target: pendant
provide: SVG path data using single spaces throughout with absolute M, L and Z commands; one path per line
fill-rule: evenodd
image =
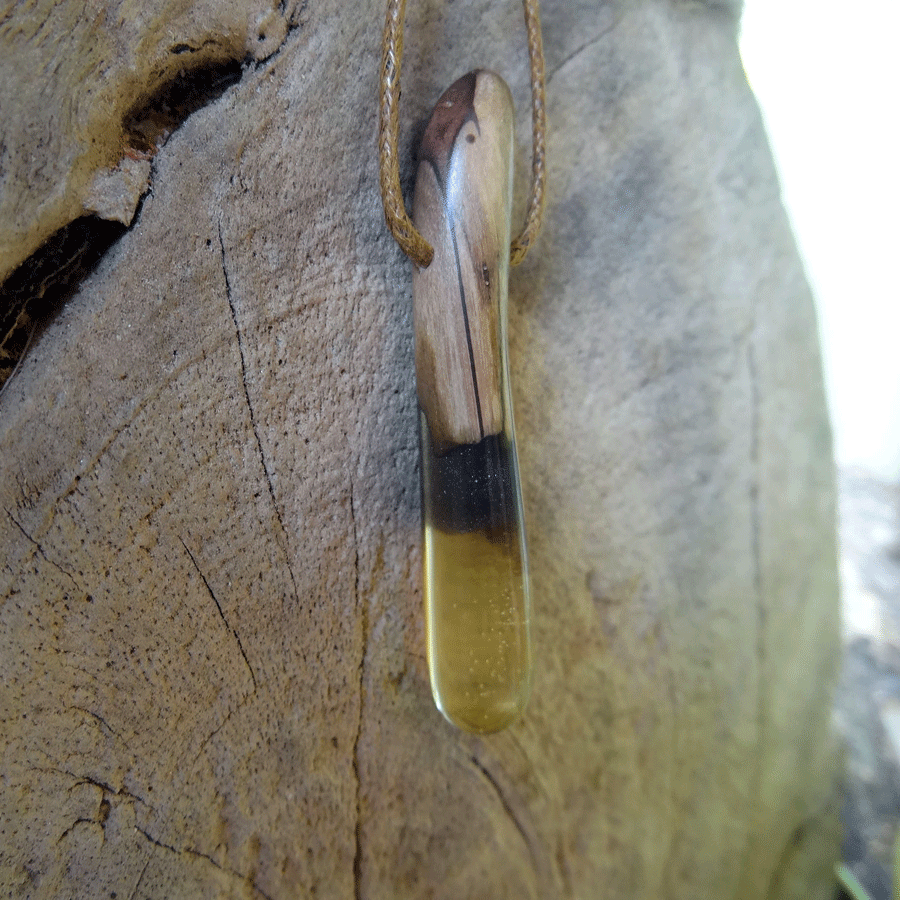
M 435 250 L 428 268 L 413 267 L 415 352 L 420 423 L 424 547 L 423 564 L 428 660 L 432 691 L 437 707 L 451 723 L 470 732 L 489 733 L 504 729 L 523 713 L 531 685 L 530 596 L 523 512 L 508 373 L 507 314 L 514 129 L 514 111 L 510 91 L 502 77 L 481 69 L 461 77 L 440 98 L 425 131 L 420 149 L 413 213 L 414 224 Z

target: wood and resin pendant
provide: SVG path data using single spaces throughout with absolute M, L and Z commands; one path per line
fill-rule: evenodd
M 429 671 L 435 703 L 449 721 L 470 732 L 487 733 L 503 729 L 523 713 L 531 684 L 530 597 L 523 513 L 508 375 L 507 314 L 514 128 L 514 111 L 510 92 L 502 77 L 480 69 L 459 79 L 440 98 L 424 133 L 419 156 L 413 215 L 414 224 L 434 249 L 433 262 L 426 268 L 414 267 L 413 284 L 417 386 L 421 426 L 425 604 Z

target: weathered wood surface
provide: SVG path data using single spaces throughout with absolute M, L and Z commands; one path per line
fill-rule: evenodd
M 374 152 L 381 2 L 95 4 L 9 4 L 0 15 L 3 75 L 3 264 L 11 270 L 63 221 L 95 206 L 84 189 L 124 151 L 122 116 L 202 46 L 217 60 L 264 48 L 225 96 L 191 116 L 155 157 L 139 218 L 38 340 L 0 400 L 0 777 L 0 884 L 10 897 L 720 898 L 827 898 L 837 842 L 838 764 L 828 724 L 838 651 L 833 479 L 812 305 L 788 230 L 760 121 L 735 49 L 736 10 L 717 3 L 544 1 L 552 196 L 540 245 L 511 279 L 511 360 L 534 585 L 536 680 L 524 722 L 485 740 L 458 734 L 432 708 L 423 656 L 410 269 L 383 227 Z M 518 119 L 516 222 L 523 215 L 528 181 L 527 61 L 519 8 L 486 2 L 410 4 L 402 119 L 406 145 L 447 83 L 479 64 L 500 71 L 513 87 Z

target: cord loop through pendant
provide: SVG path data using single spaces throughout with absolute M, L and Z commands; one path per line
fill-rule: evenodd
M 433 249 L 417 229 L 407 214 L 400 184 L 398 151 L 400 80 L 403 46 L 403 28 L 406 0 L 388 0 L 382 46 L 379 142 L 380 184 L 386 222 L 390 231 L 401 248 L 419 267 L 429 267 L 433 257 Z M 530 64 L 532 120 L 532 168 L 531 191 L 525 225 L 510 247 L 510 263 L 515 266 L 523 260 L 534 242 L 541 227 L 546 193 L 545 137 L 546 127 L 545 96 L 545 74 L 538 0 L 523 0 Z

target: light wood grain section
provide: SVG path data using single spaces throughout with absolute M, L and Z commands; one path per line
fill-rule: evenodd
M 436 445 L 445 447 L 479 441 L 502 430 L 504 422 L 501 323 L 504 318 L 508 285 L 514 111 L 510 91 L 500 76 L 483 70 L 459 78 L 440 98 L 423 137 L 412 218 L 436 252 L 428 269 L 414 268 L 413 282 L 418 395 Z

